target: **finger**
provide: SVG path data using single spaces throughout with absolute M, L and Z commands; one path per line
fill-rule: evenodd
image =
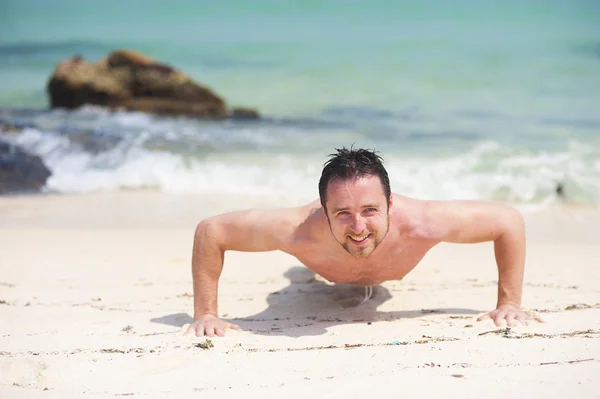
M 214 337 L 215 335 L 215 329 L 214 325 L 206 325 L 204 329 L 204 334 L 209 337 Z
M 528 324 L 526 318 L 523 314 L 519 314 L 516 316 L 516 320 L 522 324 L 522 325 L 527 326 Z
M 225 332 L 223 328 L 216 327 L 215 330 L 216 335 L 220 337 L 221 337 L 225 336 Z
M 545 320 L 538 314 L 534 312 L 533 315 L 534 320 L 541 323 L 545 323 Z
M 529 310 L 525 312 L 526 315 L 528 320 L 533 320 L 541 323 L 545 323 L 545 321 L 537 312 L 530 310 Z
M 505 319 L 506 313 L 505 311 L 498 311 L 494 318 L 494 322 L 497 327 L 503 327 L 506 321 Z
M 182 335 L 187 336 L 189 336 L 195 333 L 195 329 L 193 325 L 193 324 L 188 326 L 184 334 Z
M 517 325 L 518 324 L 515 318 L 514 314 L 510 313 L 509 312 L 506 316 L 506 322 L 508 327 L 513 327 Z
M 487 314 L 484 314 L 478 317 L 477 320 L 478 322 L 486 320 L 491 319 L 491 317 L 489 313 L 485 313 Z
M 228 328 L 239 331 L 243 331 L 243 329 L 239 326 L 235 324 L 229 324 Z
M 198 336 L 198 329 L 203 327 L 193 323 L 190 325 L 189 326 L 184 334 L 184 336 Z M 202 332 L 203 334 L 203 329 Z
M 205 326 L 200 324 L 196 327 L 195 332 L 196 337 L 200 337 L 205 335 Z

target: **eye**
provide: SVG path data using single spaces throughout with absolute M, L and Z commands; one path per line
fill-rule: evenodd
M 377 208 L 371 207 L 367 208 L 365 208 L 364 213 L 367 216 L 371 216 L 377 213 Z
M 340 211 L 342 212 L 338 212 L 337 215 L 339 217 L 347 217 L 351 214 L 347 211 Z

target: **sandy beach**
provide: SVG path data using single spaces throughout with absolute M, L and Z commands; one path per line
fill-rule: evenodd
M 599 3 L 587 0 L 486 2 L 358 1 L 147 1 L 0 0 L 0 399 L 27 398 L 316 398 L 546 398 L 600 399 L 600 76 Z M 227 253 L 219 287 L 219 317 L 243 328 L 214 338 L 184 336 L 194 316 L 191 262 L 194 230 L 201 219 L 233 210 L 300 206 L 316 199 L 324 165 L 342 148 L 374 150 L 382 157 L 392 192 L 417 199 L 494 201 L 517 206 L 525 215 L 528 243 L 522 306 L 545 320 L 509 328 L 476 318 L 496 308 L 498 275 L 492 242 L 473 245 L 445 244 L 435 247 L 408 276 L 375 287 L 372 298 L 363 303 L 365 287 L 328 283 L 286 253 Z M 451 213 L 431 211 L 432 220 L 408 209 L 405 221 L 426 220 L 432 227 L 413 223 L 416 246 L 403 241 L 399 263 L 406 265 L 419 253 L 420 235 L 451 232 Z M 377 197 L 359 204 L 375 228 L 354 239 L 357 251 L 372 250 L 385 223 Z M 312 235 L 303 235 L 294 248 L 311 251 L 303 260 L 332 269 L 327 251 L 314 250 Z M 374 261 L 347 265 L 365 279 L 367 264 L 392 275 L 395 257 L 383 246 L 380 265 Z M 500 259 L 521 258 L 518 254 L 501 252 Z M 479 231 L 495 237 L 495 229 L 479 227 Z
M 527 215 L 528 249 L 523 306 L 537 311 L 546 321 L 509 329 L 496 327 L 490 322 L 475 322 L 477 316 L 495 307 L 497 274 L 491 243 L 472 245 L 443 245 L 434 249 L 411 274 L 400 281 L 388 282 L 376 288 L 373 298 L 359 307 L 346 307 L 362 298 L 362 287 L 325 284 L 295 259 L 283 253 L 227 253 L 220 285 L 220 316 L 239 324 L 245 331 L 228 333 L 226 337 L 209 339 L 185 337 L 181 334 L 192 319 L 192 292 L 190 264 L 193 229 L 201 217 L 249 206 L 275 206 L 259 198 L 223 202 L 200 197 L 134 192 L 128 193 L 0 198 L 0 398 L 133 397 L 218 397 L 353 398 L 390 396 L 449 397 L 600 398 L 600 245 L 597 229 L 600 224 L 600 212 L 559 208 Z

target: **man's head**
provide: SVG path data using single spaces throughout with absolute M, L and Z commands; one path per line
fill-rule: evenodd
M 363 149 L 342 148 L 337 150 L 325 164 L 319 183 L 319 193 L 322 206 L 335 239 L 350 253 L 355 256 L 364 258 L 369 256 L 381 242 L 387 233 L 389 226 L 389 211 L 392 204 L 390 184 L 387 172 L 383 166 L 382 159 L 376 152 Z

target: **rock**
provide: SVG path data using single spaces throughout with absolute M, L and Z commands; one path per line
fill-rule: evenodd
M 0 141 L 0 194 L 14 193 L 17 192 L 39 191 L 45 184 L 47 179 L 51 173 L 38 156 L 28 154 L 21 149 L 11 144 Z
M 253 109 L 249 108 L 245 108 L 239 107 L 237 108 L 232 108 L 230 111 L 229 116 L 234 119 L 250 120 L 254 120 L 259 118 L 260 117 L 257 111 Z
M 28 123 L 14 123 L 16 122 L 6 121 L 0 120 L 0 132 L 10 134 L 17 134 L 21 133 L 24 129 L 29 128 L 33 128 L 36 126 L 35 125 Z
M 237 117 L 240 111 L 228 108 L 224 100 L 207 87 L 195 82 L 191 78 L 172 67 L 154 60 L 144 55 L 128 50 L 117 50 L 95 63 L 88 62 L 78 55 L 57 65 L 48 83 L 47 87 L 51 108 L 64 108 L 73 109 L 87 104 L 104 106 L 113 109 L 123 109 L 163 115 L 180 115 L 204 118 L 222 118 Z M 258 111 L 241 107 L 245 119 L 259 117 Z
M 228 115 L 223 105 L 207 102 L 193 102 L 161 98 L 145 97 L 135 98 L 122 101 L 118 106 L 110 106 L 111 109 L 122 108 L 132 111 L 138 111 L 161 115 L 176 115 L 191 116 L 205 118 L 224 118 Z

